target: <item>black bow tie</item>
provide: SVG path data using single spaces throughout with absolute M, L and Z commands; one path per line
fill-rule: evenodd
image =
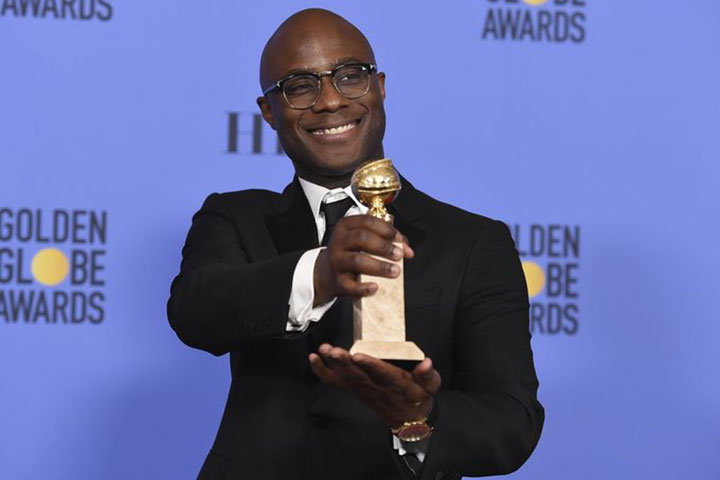
M 321 245 L 325 246 L 328 245 L 330 239 L 333 231 L 338 221 L 345 216 L 346 211 L 353 206 L 355 202 L 349 197 L 347 197 L 342 200 L 330 203 L 321 203 L 320 210 L 324 213 L 325 219 L 325 233 L 324 233 Z

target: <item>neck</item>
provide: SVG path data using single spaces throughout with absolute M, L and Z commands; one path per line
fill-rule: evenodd
M 349 185 L 352 177 L 352 172 L 346 174 L 334 176 L 327 176 L 311 172 L 307 172 L 296 169 L 297 175 L 305 180 L 324 187 L 328 189 L 343 188 Z

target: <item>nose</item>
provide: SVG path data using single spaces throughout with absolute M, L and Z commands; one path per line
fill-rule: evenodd
M 339 93 L 332 82 L 331 76 L 327 75 L 321 79 L 321 88 L 320 95 L 316 103 L 312 106 L 312 110 L 317 113 L 322 112 L 334 112 L 348 105 L 348 99 Z

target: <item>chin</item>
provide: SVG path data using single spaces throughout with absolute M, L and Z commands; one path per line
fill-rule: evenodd
M 361 164 L 366 160 L 363 156 L 354 155 L 349 157 L 342 157 L 334 156 L 315 163 L 318 171 L 326 176 L 341 176 L 350 174 Z
M 331 177 L 339 177 L 350 176 L 355 170 L 362 162 L 353 162 L 351 163 L 343 164 L 341 167 L 336 164 L 323 169 L 319 172 L 324 176 Z
M 331 149 L 316 149 L 305 149 L 302 155 L 297 156 L 304 159 L 295 164 L 308 174 L 313 174 L 322 177 L 339 179 L 345 177 L 350 177 L 357 167 L 366 161 L 383 158 L 376 153 L 370 153 L 370 151 L 376 152 L 377 149 L 353 148 L 336 148 L 334 153 Z

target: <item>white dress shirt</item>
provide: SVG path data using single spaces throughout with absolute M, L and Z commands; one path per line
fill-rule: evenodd
M 336 300 L 335 298 L 321 305 L 313 307 L 315 294 L 314 289 L 314 267 L 318 255 L 324 246 L 306 251 L 300 258 L 294 271 L 289 303 L 289 312 L 286 330 L 292 332 L 303 331 L 307 329 L 311 322 L 317 322 L 332 306 Z M 318 242 L 322 241 L 326 227 L 324 214 L 320 208 L 322 203 L 331 203 L 342 200 L 348 197 L 354 201 L 355 205 L 349 208 L 345 216 L 365 214 L 369 209 L 361 204 L 354 195 L 350 186 L 343 188 L 328 189 L 299 177 L 297 177 L 307 199 L 317 226 Z M 393 445 L 401 456 L 407 453 L 402 446 L 399 439 L 393 434 Z M 424 461 L 425 453 L 417 451 L 416 456 L 420 462 Z

